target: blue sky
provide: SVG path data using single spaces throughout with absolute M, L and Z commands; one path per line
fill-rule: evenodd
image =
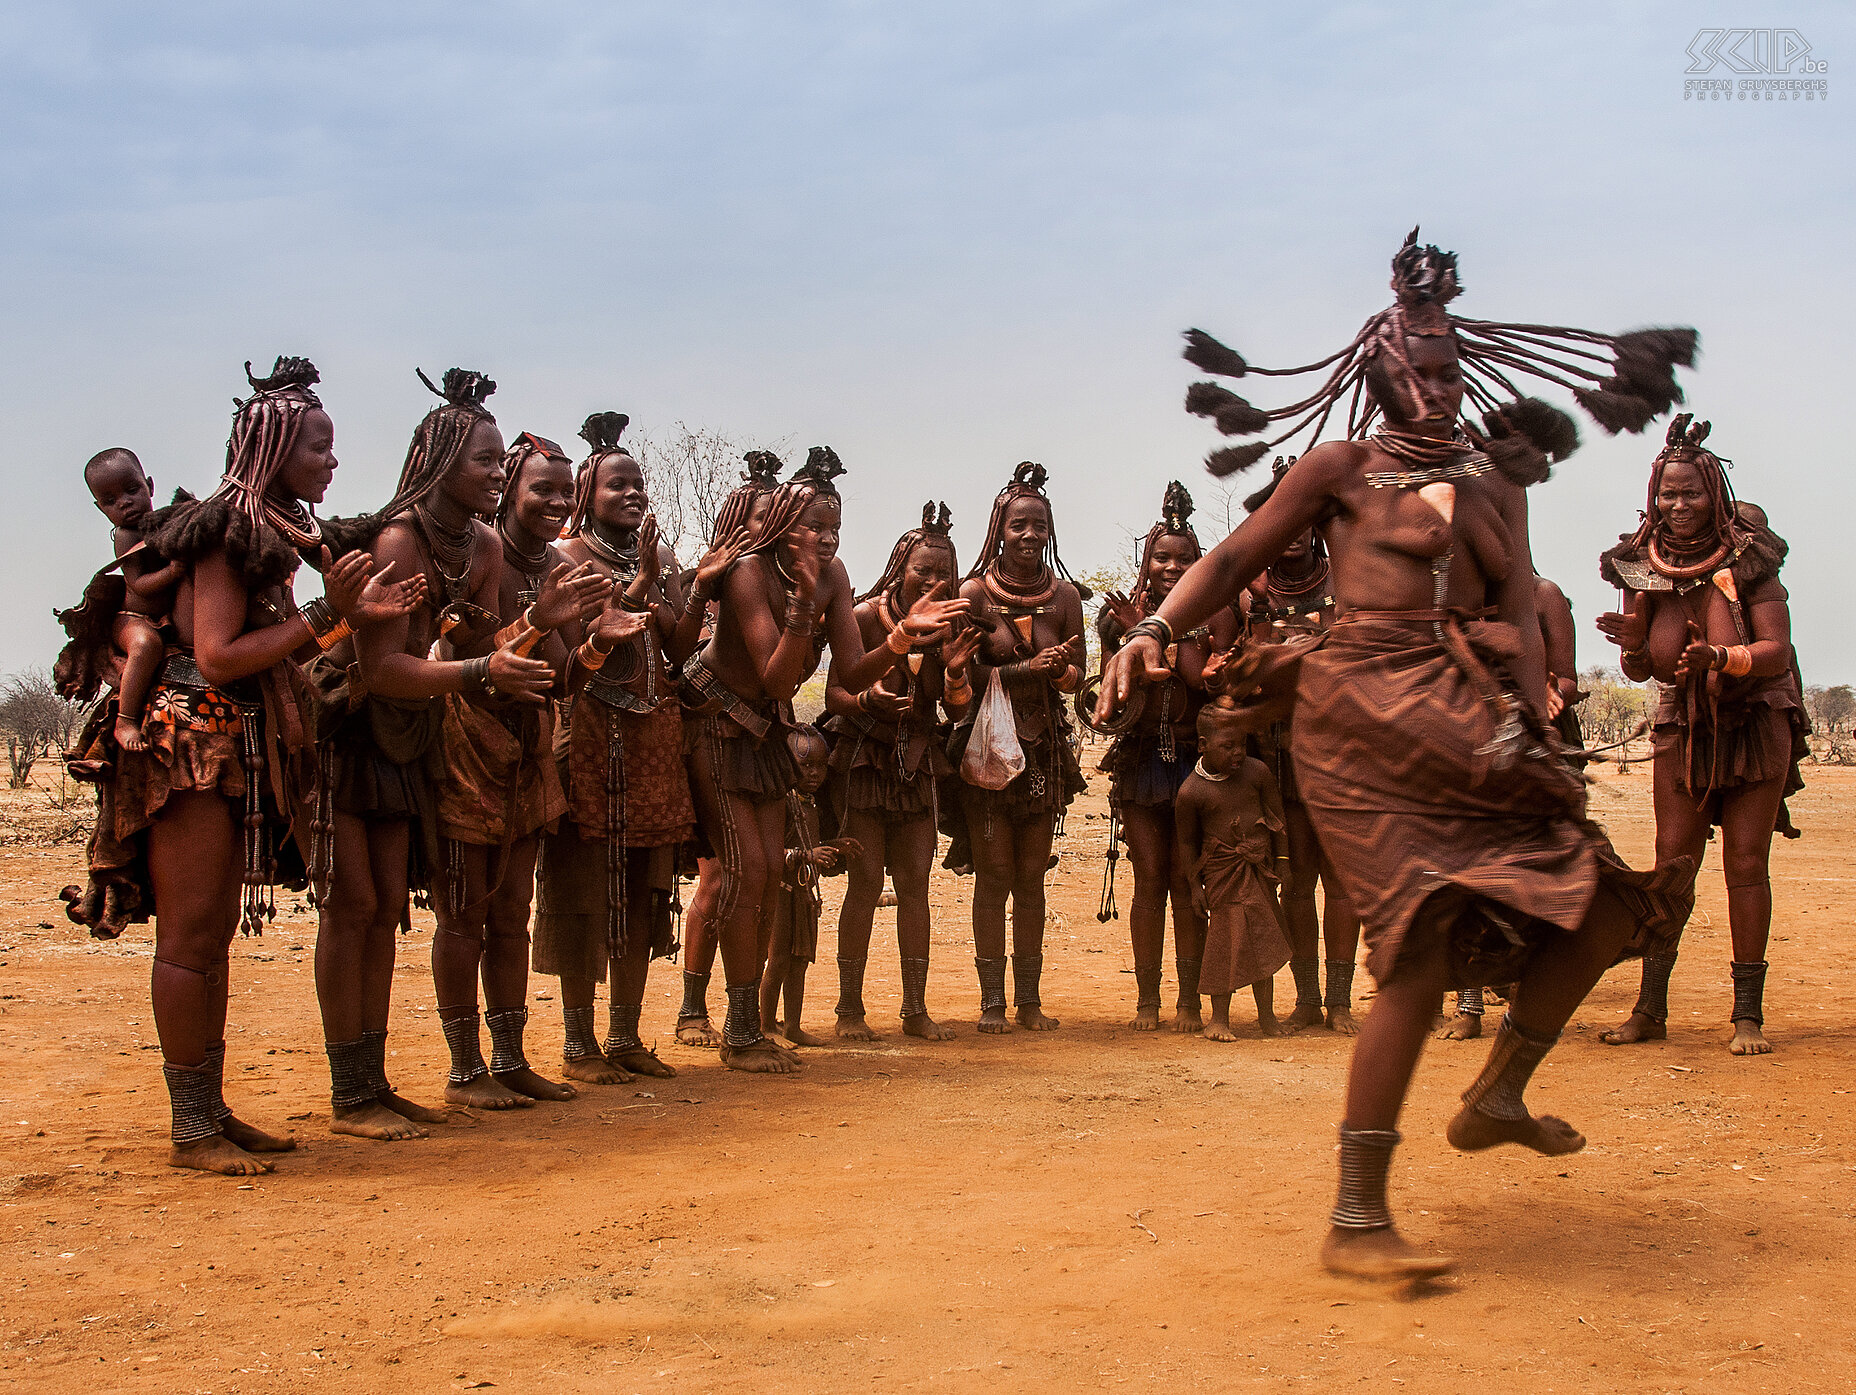
M 428 400 L 412 368 L 482 367 L 502 385 L 492 404 L 504 426 L 568 440 L 589 410 L 623 409 L 648 433 L 681 421 L 745 438 L 835 445 L 847 464 L 845 559 L 868 580 L 930 492 L 952 504 L 963 554 L 979 542 L 991 497 L 1020 458 L 1048 464 L 1067 561 L 1086 570 L 1123 556 L 1176 475 L 1211 505 L 1218 492 L 1198 466 L 1215 435 L 1182 411 L 1177 331 L 1200 323 L 1266 365 L 1328 353 L 1386 300 L 1387 260 L 1411 224 L 1461 255 L 1465 314 L 1615 329 L 1684 322 L 1702 329 L 1704 359 L 1686 382 L 1744 496 L 1762 502 L 1795 549 L 1786 573 L 1807 681 L 1856 681 L 1856 657 L 1833 602 L 1848 593 L 1847 333 L 1856 303 L 1846 265 L 1852 202 L 1848 10 L 1827 5 L 935 4 L 399 4 L 5 5 L 0 248 L 0 410 L 7 424 L 9 505 L 0 521 L 13 603 L 0 618 L 0 670 L 50 661 L 60 639 L 49 609 L 74 600 L 108 548 L 78 470 L 103 445 L 133 446 L 165 489 L 212 486 L 242 361 L 300 352 L 319 362 L 342 461 L 327 512 L 381 503 Z M 1596 579 L 1596 553 L 1633 524 L 1654 446 L 1586 428 L 1587 447 L 1534 494 L 1537 563 L 1574 597 L 1585 662 L 1610 658 L 1588 623 L 1613 597 Z M 1793 27 L 1830 66 L 1828 103 L 1685 103 L 1685 47 L 1706 24 Z

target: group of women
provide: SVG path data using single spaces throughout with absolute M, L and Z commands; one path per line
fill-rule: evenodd
M 1352 1031 L 1351 977 L 1361 925 L 1378 994 L 1353 1051 L 1327 1264 L 1342 1272 L 1417 1277 L 1448 1266 L 1397 1237 L 1384 1192 L 1398 1114 L 1445 989 L 1506 985 L 1512 1006 L 1448 1136 L 1461 1149 L 1514 1141 L 1551 1156 L 1583 1146 L 1576 1130 L 1521 1103 L 1526 1082 L 1598 975 L 1627 954 L 1645 958 L 1645 995 L 1614 1041 L 1661 1035 L 1668 977 L 1704 839 L 1722 827 L 1733 923 L 1736 1051 L 1760 1052 L 1769 840 L 1794 781 L 1802 722 L 1775 537 L 1682 416 L 1657 459 L 1643 520 L 1604 561 L 1631 602 L 1600 621 L 1632 678 L 1655 677 L 1657 866 L 1628 869 L 1593 822 L 1553 722 L 1525 494 L 1577 445 L 1572 419 L 1513 386 L 1523 373 L 1559 383 L 1606 429 L 1637 431 L 1682 399 L 1672 367 L 1693 362 L 1694 331 L 1593 332 L 1456 318 L 1455 255 L 1415 243 L 1393 259 L 1395 300 L 1337 354 L 1299 369 L 1263 370 L 1197 330 L 1185 356 L 1214 375 L 1323 373 L 1313 395 L 1268 411 L 1211 382 L 1193 385 L 1186 405 L 1230 434 L 1273 437 L 1212 454 L 1215 475 L 1245 467 L 1347 408 L 1344 434 L 1279 462 L 1243 526 L 1204 556 L 1177 482 L 1144 541 L 1132 591 L 1105 598 L 1100 693 L 1085 690 L 1084 591 L 1063 567 L 1043 467 L 1021 464 L 994 502 L 979 558 L 962 573 L 943 504 L 900 538 L 878 583 L 859 595 L 839 559 L 841 462 L 822 446 L 793 474 L 759 451 L 687 572 L 659 537 L 621 414 L 589 417 L 581 461 L 532 432 L 504 442 L 481 374 L 448 372 L 387 505 L 353 520 L 315 517 L 337 462 L 311 364 L 285 359 L 239 404 L 219 488 L 148 516 L 146 546 L 180 575 L 164 625 L 167 655 L 134 743 L 104 705 L 81 758 L 104 787 L 89 893 L 71 913 L 107 929 L 155 915 L 154 1005 L 172 1101 L 175 1164 L 245 1174 L 293 1143 L 242 1121 L 222 1098 L 229 942 L 267 914 L 270 884 L 305 877 L 320 913 L 317 976 L 339 1132 L 404 1138 L 445 1117 L 395 1092 L 385 1068 L 392 962 L 410 898 L 436 910 L 433 969 L 451 1062 L 447 1099 L 495 1109 L 573 1092 L 530 1069 L 523 1049 L 531 899 L 535 969 L 562 977 L 566 1075 L 582 1082 L 671 1073 L 638 1035 L 648 964 L 675 951 L 681 862 L 695 857 L 678 1032 L 743 1071 L 790 1073 L 798 1057 L 767 1034 L 759 993 L 773 909 L 793 864 L 794 696 L 828 652 L 826 804 L 850 871 L 837 934 L 839 1036 L 869 1038 L 864 972 L 884 874 L 895 885 L 905 1033 L 945 1038 L 927 1009 L 929 867 L 944 832 L 948 867 L 970 871 L 981 1032 L 1054 1029 L 1042 1001 L 1045 884 L 1056 825 L 1083 782 L 1071 706 L 1115 740 L 1105 758 L 1117 831 L 1134 865 L 1135 1029 L 1157 1029 L 1167 904 L 1172 900 L 1181 1031 L 1197 1027 L 1200 926 L 1170 820 L 1209 694 L 1245 711 L 1282 793 L 1292 853 L 1283 891 L 1301 1025 Z M 705 993 L 719 951 L 728 1007 L 716 1034 Z M 301 562 L 322 573 L 324 595 L 299 606 L 292 587 Z M 1314 892 L 1325 884 L 1327 985 L 1322 991 Z M 594 984 L 609 981 L 609 1031 L 593 1032 Z
M 132 743 L 120 742 L 115 701 L 100 703 L 74 762 L 101 785 L 89 890 L 68 895 L 71 916 L 108 936 L 131 920 L 156 921 L 155 1008 L 173 1109 L 173 1163 L 243 1175 L 293 1143 L 243 1122 L 222 1099 L 229 941 L 273 913 L 273 885 L 306 882 L 319 917 L 316 969 L 337 1131 L 381 1140 L 411 1137 L 446 1116 L 398 1093 L 387 1078 L 390 989 L 398 935 L 413 903 L 434 910 L 433 973 L 449 1056 L 448 1103 L 502 1109 L 574 1092 L 531 1069 L 523 1046 L 533 905 L 533 968 L 561 976 L 566 1076 L 595 1083 L 672 1072 L 639 1038 L 648 964 L 678 950 L 674 917 L 685 858 L 700 872 L 687 912 L 680 1038 L 715 1045 L 734 1069 L 790 1073 L 798 1057 L 765 1032 L 757 998 L 776 899 L 795 871 L 788 840 L 796 778 L 793 697 L 828 652 L 829 807 L 851 872 L 838 941 L 840 1037 L 870 1038 L 862 987 L 873 915 L 887 874 L 897 892 L 904 1032 L 937 1040 L 951 1034 L 927 1013 L 928 883 L 938 816 L 975 876 L 974 922 L 982 1032 L 1007 1032 L 1005 912 L 1011 902 L 1014 1020 L 1032 1031 L 1058 1025 L 1040 1010 L 1045 882 L 1055 821 L 1083 784 L 1066 700 L 1083 682 L 1082 593 L 1063 571 L 1042 466 L 1021 464 L 994 504 L 979 562 L 960 573 L 943 504 L 898 541 L 882 577 L 860 596 L 837 557 L 841 515 L 836 452 L 818 446 L 789 478 L 761 451 L 719 512 L 709 548 L 687 573 L 657 535 L 639 462 L 621 445 L 622 414 L 590 416 L 582 461 L 533 432 L 507 444 L 486 404 L 493 382 L 453 369 L 416 431 L 394 496 L 373 514 L 324 521 L 314 513 L 335 471 L 334 431 L 307 361 L 282 358 L 237 407 L 223 480 L 205 500 L 185 496 L 139 520 L 143 546 L 180 576 L 159 623 L 167 647 Z M 1009 779 L 965 780 L 978 698 L 989 686 L 1010 720 L 981 725 L 985 757 L 1009 737 L 1022 763 Z M 705 989 L 719 951 L 728 997 L 720 1033 L 710 1027 Z M 303 562 L 323 574 L 323 595 L 299 604 L 293 590 Z M 606 1039 L 592 1029 L 595 983 L 609 981 Z M 71 620 L 75 647 L 113 630 Z

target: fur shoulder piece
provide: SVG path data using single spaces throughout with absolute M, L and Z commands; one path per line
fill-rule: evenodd
M 326 518 L 319 520 L 324 543 L 328 548 L 333 559 L 338 560 L 349 553 L 370 547 L 390 520 L 377 513 L 364 513 L 349 517 Z
M 151 541 L 161 556 L 190 566 L 215 553 L 223 553 L 241 573 L 248 588 L 259 589 L 287 581 L 302 559 L 281 535 L 267 525 L 254 525 L 249 516 L 225 499 L 216 497 L 200 501 L 187 501 L 170 506 L 169 515 Z

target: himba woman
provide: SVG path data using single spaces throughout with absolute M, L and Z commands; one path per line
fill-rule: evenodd
M 424 901 L 443 869 L 437 801 L 445 695 L 455 693 L 540 704 L 555 680 L 546 660 L 524 655 L 512 637 L 487 654 L 461 659 L 433 659 L 432 646 L 443 636 L 456 651 L 497 633 L 503 543 L 485 519 L 495 515 L 503 482 L 504 440 L 483 403 L 495 385 L 482 375 L 453 368 L 432 391 L 444 400 L 416 428 L 395 494 L 379 512 L 344 524 L 348 545 L 369 548 L 378 563 L 426 582 L 426 600 L 409 614 L 361 628 L 315 665 L 321 767 L 312 879 L 320 884 L 316 980 L 331 1068 L 333 1131 L 382 1140 L 410 1139 L 448 1116 L 404 1100 L 387 1085 L 384 1062 L 398 927 L 408 919 L 409 893 Z M 475 1004 L 448 1007 L 440 1014 L 453 1063 L 447 1096 L 472 1095 L 484 1076 Z
M 788 1074 L 797 1068 L 797 1054 L 763 1036 L 758 995 L 772 908 L 785 860 L 785 798 L 797 774 L 785 737 L 793 722 L 790 700 L 829 642 L 846 691 L 862 691 L 919 641 L 936 638 L 968 605 L 931 594 L 910 610 L 875 650 L 867 653 L 853 613 L 854 593 L 837 552 L 842 509 L 833 478 L 844 469 L 829 447 L 814 447 L 800 473 L 773 493 L 753 543 L 722 582 L 713 637 L 684 667 L 685 745 L 699 825 L 713 855 L 690 912 L 717 934 L 727 980 L 728 1006 L 721 1057 L 732 1069 Z
M 1016 1021 L 1031 1031 L 1053 1031 L 1059 1023 L 1041 1011 L 1046 879 L 1056 818 L 1085 787 L 1063 696 L 1081 688 L 1084 657 L 1082 593 L 1061 562 L 1043 466 L 1023 461 L 994 502 L 982 551 L 961 591 L 982 631 L 972 706 L 950 741 L 949 760 L 959 770 L 992 674 L 998 674 L 1011 705 L 1025 768 L 1001 790 L 982 788 L 957 775 L 947 782 L 957 791 L 958 807 L 943 815 L 954 843 L 943 865 L 975 868 L 973 925 L 983 1033 L 1008 1033 L 1005 992 L 1007 899 L 1012 903 L 1012 960 Z
M 558 821 L 567 804 L 553 760 L 553 704 L 453 692 L 443 696 L 443 764 L 436 794 L 445 874 L 435 888 L 432 964 L 438 1007 L 452 1057 L 445 1098 L 451 1103 L 487 1109 L 527 1108 L 533 1101 L 573 1098 L 573 1088 L 545 1079 L 528 1065 L 524 1044 L 529 946 L 528 926 L 541 829 Z M 493 522 L 502 557 L 491 608 L 504 627 L 493 636 L 460 626 L 439 648 L 442 658 L 486 657 L 504 643 L 547 663 L 557 677 L 566 671 L 567 650 L 560 632 L 600 606 L 607 588 L 604 575 L 590 565 L 566 563 L 550 546 L 573 502 L 572 466 L 553 442 L 526 432 L 503 455 L 504 479 Z M 481 972 L 492 1055 L 486 1067 L 477 1032 L 477 981 Z
M 1175 865 L 1174 799 L 1198 758 L 1198 711 L 1206 699 L 1205 667 L 1212 655 L 1228 649 L 1236 639 L 1236 615 L 1227 608 L 1173 645 L 1167 657 L 1173 676 L 1146 695 L 1133 726 L 1115 739 L 1098 767 L 1111 775 L 1110 803 L 1133 866 L 1135 886 L 1129 921 L 1137 989 L 1137 1013 L 1130 1025 L 1134 1031 L 1157 1031 L 1168 898 L 1172 900 L 1178 992 L 1174 1030 L 1195 1033 L 1203 1028 L 1199 983 L 1205 928 L 1195 913 L 1187 868 Z M 1096 621 L 1105 663 L 1119 648 L 1126 634 L 1158 607 L 1203 551 L 1189 520 L 1194 506 L 1183 484 L 1173 480 L 1164 493 L 1162 515 L 1144 537 L 1132 596 L 1109 592 Z
M 1601 575 L 1630 596 L 1627 610 L 1599 617 L 1598 626 L 1620 648 L 1623 673 L 1634 682 L 1655 676 L 1661 688 L 1651 732 L 1658 858 L 1700 857 L 1713 826 L 1720 826 L 1731 932 L 1733 997 L 1731 1053 L 1750 1056 L 1772 1050 L 1763 1033 L 1763 998 L 1772 907 L 1769 873 L 1770 842 L 1776 825 L 1795 837 L 1782 802 L 1804 786 L 1798 767 L 1807 728 L 1795 672 L 1786 589 L 1777 577 L 1788 549 L 1784 541 L 1737 510 L 1721 457 L 1703 447 L 1711 425 L 1684 414 L 1673 420 L 1651 473 L 1643 522 L 1601 558 Z M 1666 1037 L 1667 990 L 1678 947 L 1673 938 L 1664 952 L 1644 960 L 1639 1001 L 1625 1022 L 1602 1038 L 1613 1045 Z
M 1282 885 L 1282 900 L 1292 952 L 1290 964 L 1296 988 L 1296 1007 L 1284 1021 L 1290 1030 L 1323 1025 L 1346 1036 L 1358 1031 L 1350 1009 L 1360 924 L 1325 857 L 1296 782 L 1288 722 L 1276 720 L 1260 737 L 1258 745 L 1278 784 L 1283 803 L 1290 850 L 1288 874 Z M 1246 631 L 1251 642 L 1275 642 L 1322 633 L 1335 620 L 1330 557 L 1320 526 L 1312 526 L 1296 536 L 1250 587 Z M 1254 513 L 1269 497 L 1297 457 L 1277 457 L 1273 465 L 1271 482 L 1244 501 L 1247 512 Z M 1317 881 L 1322 891 L 1322 908 L 1316 910 Z M 1325 994 L 1321 976 L 1325 936 Z M 1213 384 L 1199 387 L 1220 392 Z
M 1529 1115 L 1522 1091 L 1573 1011 L 1607 966 L 1682 922 L 1694 867 L 1684 859 L 1651 876 L 1629 872 L 1585 813 L 1583 784 L 1551 753 L 1524 490 L 1577 444 L 1570 419 L 1536 399 L 1500 402 L 1520 372 L 1564 383 L 1604 426 L 1636 430 L 1678 398 L 1670 364 L 1693 359 L 1693 331 L 1643 331 L 1625 336 L 1457 319 L 1444 308 L 1458 292 L 1454 255 L 1417 245 L 1415 230 L 1393 262 L 1394 306 L 1372 318 L 1347 347 L 1307 369 L 1328 375 L 1312 397 L 1268 413 L 1227 392 L 1216 405 L 1195 398 L 1232 435 L 1290 423 L 1278 440 L 1214 453 L 1208 464 L 1228 474 L 1305 429 L 1317 436 L 1340 401 L 1351 396 L 1347 436 L 1305 452 L 1262 506 L 1182 580 L 1156 615 L 1141 623 L 1104 677 L 1104 717 L 1140 683 L 1165 679 L 1164 646 L 1211 615 L 1307 528 L 1324 519 L 1339 619 L 1322 637 L 1249 651 L 1226 681 L 1274 692 L 1276 679 L 1300 681 L 1291 742 L 1301 796 L 1349 899 L 1362 916 L 1377 994 L 1353 1052 L 1339 1146 L 1340 1187 L 1322 1257 L 1333 1271 L 1409 1279 L 1444 1272 L 1450 1261 L 1418 1253 L 1394 1231 L 1384 1188 L 1400 1109 L 1447 986 L 1520 980 L 1510 1013 L 1447 1135 L 1462 1150 L 1515 1142 L 1552 1156 L 1581 1148 L 1585 1139 L 1562 1120 Z M 1237 354 L 1194 330 L 1186 355 L 1199 366 L 1234 377 L 1252 371 Z M 1485 411 L 1481 433 L 1457 424 L 1464 395 Z M 1385 422 L 1370 438 L 1355 440 L 1379 414 Z
M 700 895 L 691 905 L 686 920 L 682 975 L 683 992 L 676 1025 L 676 1037 L 681 1044 L 720 1047 L 722 1039 L 709 1020 L 707 993 L 718 944 L 706 914 L 708 907 Z M 741 481 L 722 503 L 712 524 L 710 544 L 712 551 L 744 528 L 749 539 L 753 537 L 779 484 L 780 459 L 769 450 L 746 451 Z M 706 882 L 713 889 L 718 885 L 719 872 L 710 856 L 697 856 L 699 884 Z M 706 644 L 713 632 L 715 604 L 712 598 L 703 612 L 701 642 Z
M 606 602 L 566 667 L 569 704 L 560 768 L 570 796 L 568 818 L 544 842 L 534 967 L 561 976 L 567 1075 L 590 1083 L 624 1083 L 639 1074 L 667 1077 L 675 1073 L 645 1045 L 638 1029 L 651 960 L 676 951 L 672 911 L 678 849 L 694 831 L 694 814 L 683 757 L 683 725 L 672 668 L 695 648 L 704 606 L 747 537 L 742 527 L 703 560 L 686 599 L 672 548 L 660 539 L 639 461 L 620 443 L 627 416 L 609 411 L 588 416 L 580 434 L 590 447 L 575 484 L 562 554 L 597 570 Z M 594 990 L 600 980 L 608 983 L 608 1025 L 603 1047 L 594 1030 Z
M 954 1032 L 931 1019 L 924 1000 L 930 959 L 929 875 L 936 844 L 935 799 L 937 779 L 949 773 L 941 727 L 941 707 L 958 720 L 973 697 L 968 669 L 978 646 L 978 631 L 964 626 L 947 640 L 914 646 L 871 686 L 856 694 L 841 686 L 835 662 L 825 698 L 836 743 L 832 751 L 832 799 L 841 819 L 839 833 L 855 840 L 861 851 L 851 864 L 839 921 L 837 955 L 840 988 L 836 1033 L 841 1040 L 869 1041 L 877 1036 L 866 1020 L 863 986 L 872 925 L 887 870 L 894 886 L 902 988 L 900 1015 L 906 1035 L 933 1040 L 947 1040 Z M 901 535 L 878 582 L 858 600 L 854 613 L 864 643 L 874 652 L 923 596 L 952 586 L 959 575 L 946 504 L 924 504 L 921 526 Z
M 402 612 L 419 600 L 419 583 L 370 587 L 371 562 L 358 553 L 333 564 L 311 506 L 323 498 L 336 466 L 332 423 L 312 389 L 320 376 L 308 360 L 279 358 L 270 376 L 249 379 L 254 393 L 236 406 L 223 481 L 209 498 L 175 507 L 156 538 L 159 554 L 186 568 L 172 613 L 178 642 L 167 656 L 143 721 L 144 750 L 115 749 L 115 842 L 124 852 L 144 853 L 157 919 L 151 996 L 172 1106 L 172 1165 L 238 1176 L 272 1170 L 264 1156 L 296 1145 L 237 1119 L 222 1097 L 230 942 L 238 926 L 255 933 L 273 911 L 266 888 L 276 881 L 290 819 L 314 785 L 307 689 L 299 662 L 336 642 L 356 623 Z M 324 569 L 326 595 L 297 609 L 290 584 L 300 560 L 308 558 Z

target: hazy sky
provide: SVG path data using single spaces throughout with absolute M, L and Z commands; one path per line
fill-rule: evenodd
M 2 413 L 7 427 L 7 607 L 0 623 L 0 671 L 50 661 L 61 639 L 51 615 L 108 556 L 105 526 L 81 486 L 80 463 L 104 445 L 131 445 L 166 489 L 214 484 L 243 360 L 304 353 L 320 364 L 342 465 L 325 512 L 382 503 L 429 399 L 412 372 L 465 365 L 493 375 L 500 423 L 568 441 L 588 411 L 618 408 L 651 433 L 680 421 L 742 437 L 835 445 L 847 464 L 845 561 L 866 582 L 930 493 L 950 501 L 963 558 L 979 543 L 991 498 L 1020 458 L 1047 463 L 1066 560 L 1081 571 L 1122 556 L 1175 475 L 1211 506 L 1220 494 L 1198 464 L 1216 433 L 1182 411 L 1178 330 L 1200 323 L 1264 365 L 1306 361 L 1340 346 L 1386 299 L 1387 261 L 1410 225 L 1462 256 L 1463 314 L 1617 329 L 1675 322 L 1701 328 L 1704 359 L 1684 380 L 1743 496 L 1763 503 L 1794 549 L 1786 574 L 1806 681 L 1856 681 L 1842 599 L 1850 594 L 1849 326 L 1852 189 L 1848 6 L 1766 5 L 1056 3 L 500 3 L 76 5 L 65 2 L 0 7 Z M 1589 623 L 1614 597 L 1596 578 L 1596 554 L 1635 522 L 1657 436 L 1611 440 L 1586 422 L 1587 447 L 1533 494 L 1537 561 L 1575 600 L 1584 662 L 1611 660 Z M 1791 27 L 1829 64 L 1829 102 L 1685 102 L 1686 50 L 1700 25 Z

